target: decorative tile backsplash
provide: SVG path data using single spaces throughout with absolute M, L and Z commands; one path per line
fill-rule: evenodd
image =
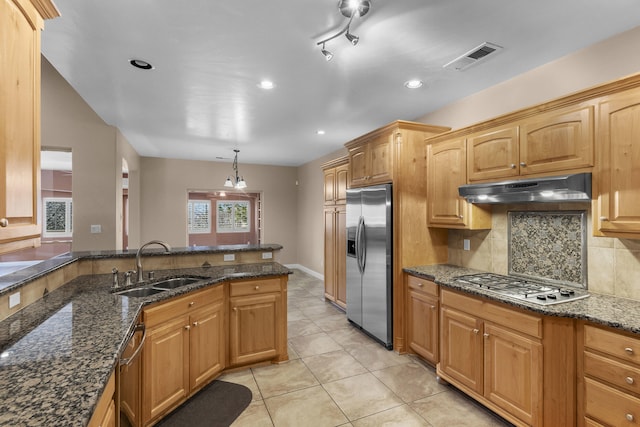
M 556 211 L 550 212 L 542 211 L 510 211 L 508 215 L 508 251 L 509 273 L 536 278 L 546 279 L 582 287 L 587 287 L 586 211 Z

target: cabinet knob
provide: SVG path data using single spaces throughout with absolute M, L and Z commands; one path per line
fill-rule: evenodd
M 436 308 L 436 307 L 432 305 L 432 306 L 429 307 L 433 310 L 437 309 Z
M 490 335 L 487 333 L 485 333 L 483 334 L 484 338 L 489 338 Z
M 191 307 L 195 305 L 195 301 L 194 303 L 193 301 L 189 303 L 189 307 Z
M 520 162 L 520 164 L 519 162 L 520 166 L 525 167 L 527 166 L 525 162 Z
M 186 330 L 190 330 L 190 325 L 185 325 L 184 329 Z
M 599 217 L 600 221 L 608 221 L 608 217 L 602 216 Z
M 237 312 L 237 307 L 233 307 L 232 311 L 233 310 L 235 312 Z
M 259 286 L 255 286 L 255 290 L 259 290 Z
M 463 215 L 461 214 L 457 217 L 459 217 L 459 219 L 463 219 Z
M 625 416 L 625 417 L 629 422 L 633 422 L 634 420 L 635 419 L 633 414 L 629 413 L 628 412 Z
M 419 288 L 420 287 L 423 287 L 423 283 L 418 283 Z
M 479 333 L 479 329 L 473 329 L 472 332 L 477 335 Z
M 1 218 L 3 219 L 0 219 L 0 227 L 4 227 L 3 228 L 8 226 L 9 225 L 9 221 L 5 218 Z
M 631 384 L 629 385 L 634 384 L 635 381 L 634 380 L 632 377 L 626 377 L 625 379 L 626 383 Z
M 624 349 L 625 352 L 629 354 L 634 354 L 634 352 L 633 348 L 628 347 Z
M 198 326 L 198 322 L 196 321 L 197 322 L 193 322 L 193 326 L 196 327 Z
M 510 168 L 513 169 L 517 168 L 516 167 L 516 164 L 512 163 L 511 165 L 510 163 Z

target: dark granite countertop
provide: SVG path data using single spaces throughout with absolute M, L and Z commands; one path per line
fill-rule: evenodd
M 206 278 L 196 283 L 143 298 L 124 297 L 111 293 L 112 276 L 108 274 L 78 277 L 6 319 L 0 322 L 0 426 L 86 426 L 119 357 L 134 329 L 136 320 L 145 305 L 229 280 L 286 275 L 292 271 L 275 262 L 156 271 L 156 280 L 181 275 L 191 275 Z
M 484 297 L 489 299 L 549 316 L 565 317 L 585 320 L 633 333 L 640 334 L 640 302 L 638 301 L 590 292 L 591 295 L 587 298 L 555 305 L 543 306 L 493 294 L 481 289 L 457 283 L 453 281 L 455 277 L 468 274 L 485 273 L 485 271 L 466 268 L 446 264 L 412 267 L 403 269 L 407 273 L 433 281 L 441 286 Z
M 79 260 L 88 259 L 121 258 L 135 258 L 138 249 L 116 251 L 79 251 L 66 253 L 40 262 L 28 267 L 0 277 L 0 295 L 12 292 L 26 284 L 67 265 Z M 211 246 L 199 246 L 172 248 L 171 255 L 206 254 L 249 252 L 272 251 L 280 250 L 284 247 L 279 244 L 262 244 L 258 245 L 233 245 Z M 163 248 L 151 247 L 144 250 L 145 258 L 151 256 L 167 256 Z

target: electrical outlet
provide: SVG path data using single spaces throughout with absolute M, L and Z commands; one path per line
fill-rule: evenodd
M 470 250 L 470 240 L 468 239 L 463 239 L 463 250 L 468 251 Z
M 262 255 L 262 259 L 272 259 L 273 257 L 272 252 L 263 252 Z
M 97 234 L 101 233 L 101 225 L 97 224 L 99 225 L 91 225 L 90 228 L 90 232 L 93 234 Z
M 235 259 L 235 254 L 224 254 L 224 258 L 223 256 L 224 261 L 234 261 Z
M 9 307 L 10 309 L 20 304 L 21 300 L 21 297 L 20 292 L 16 292 L 16 293 L 10 295 L 9 298 Z

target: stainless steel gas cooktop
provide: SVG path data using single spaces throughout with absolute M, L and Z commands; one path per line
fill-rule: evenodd
M 549 305 L 572 301 L 588 297 L 589 293 L 586 290 L 569 286 L 562 287 L 557 285 L 535 280 L 489 273 L 481 273 L 455 277 L 454 282 L 480 288 L 488 292 L 529 302 L 542 305 Z

